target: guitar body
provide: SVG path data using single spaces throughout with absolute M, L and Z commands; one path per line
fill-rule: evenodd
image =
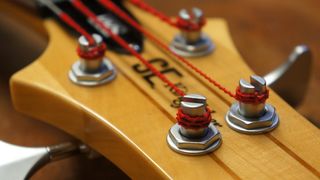
M 70 134 L 92 147 L 115 164 L 133 179 L 268 179 L 272 178 L 287 179 L 316 179 L 320 177 L 320 134 L 319 130 L 282 100 L 278 95 L 271 91 L 268 102 L 276 107 L 281 122 L 278 128 L 268 134 L 258 135 L 246 135 L 238 133 L 230 129 L 224 120 L 227 112 L 234 100 L 210 84 L 146 38 L 142 55 L 160 70 L 164 72 L 167 77 L 188 93 L 200 93 L 206 96 L 210 107 L 214 110 L 213 117 L 220 126 L 216 126 L 222 134 L 223 144 L 219 149 L 207 155 L 199 156 L 188 156 L 179 154 L 171 150 L 167 145 L 166 138 L 170 127 L 176 122 L 175 117 L 177 110 L 175 106 L 178 97 L 170 88 L 166 86 L 133 56 L 119 54 L 107 51 L 106 55 L 116 67 L 118 73 L 116 79 L 108 84 L 95 87 L 84 87 L 73 84 L 68 78 L 68 73 L 72 64 L 79 58 L 75 52 L 77 45 L 75 38 L 69 34 L 54 19 L 45 19 L 43 22 L 49 38 L 48 46 L 42 55 L 31 64 L 15 74 L 11 79 L 11 92 L 14 105 L 18 111 L 50 124 Z M 244 62 L 233 44 L 229 34 L 226 22 L 222 19 L 209 18 L 203 31 L 214 40 L 216 47 L 215 52 L 207 56 L 188 59 L 195 65 L 229 89 L 235 89 L 240 78 L 247 78 L 253 73 Z M 140 23 L 159 38 L 168 44 L 176 33 L 176 29 L 168 26 L 154 17 L 130 5 L 125 4 L 138 19 Z

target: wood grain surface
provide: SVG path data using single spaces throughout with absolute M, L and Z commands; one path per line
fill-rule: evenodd
M 200 7 L 208 17 L 221 17 L 227 20 L 232 38 L 237 48 L 241 55 L 250 67 L 259 75 L 264 75 L 285 61 L 295 46 L 299 44 L 306 44 L 310 46 L 314 56 L 312 75 L 308 92 L 303 103 L 296 109 L 302 114 L 320 126 L 320 95 L 319 91 L 320 87 L 320 40 L 320 16 L 319 12 L 320 4 L 319 0 L 308 0 L 300 1 L 284 0 L 280 1 L 274 0 L 263 0 L 259 1 L 251 0 L 184 0 L 167 1 L 146 0 L 150 4 L 171 15 L 176 15 L 180 8 Z
M 299 2 L 287 1 L 246 1 L 204 1 L 178 0 L 174 2 L 149 1 L 161 10 L 173 15 L 182 7 L 186 7 L 197 6 L 203 8 L 208 16 L 216 16 L 226 18 L 230 26 L 231 34 L 235 43 L 241 54 L 250 66 L 259 74 L 263 74 L 282 62 L 291 50 L 294 45 L 301 43 L 309 44 L 315 53 L 315 59 L 317 60 L 319 56 L 317 49 L 319 46 L 319 16 L 316 11 L 320 4 L 316 1 L 303 1 Z M 26 145 L 42 145 L 60 142 L 71 138 L 60 131 L 39 122 L 15 113 L 12 109 L 6 85 L 8 73 L 2 73 L 1 95 L 1 105 L 0 109 L 1 125 L 0 138 L 17 144 Z M 96 169 L 102 175 L 96 177 L 105 177 L 106 169 L 95 168 L 91 169 L 84 165 L 88 162 L 82 159 L 79 164 L 79 158 L 73 158 L 73 160 L 56 163 L 56 166 L 51 165 L 39 172 L 35 178 L 40 177 L 39 179 L 46 177 L 59 177 L 79 179 L 79 177 L 85 178 L 89 176 L 83 176 L 84 171 L 80 168 L 89 169 L 87 174 L 94 173 Z M 320 78 L 317 69 L 319 69 L 319 63 L 315 63 L 314 67 L 314 71 L 309 92 L 305 101 L 298 110 L 311 119 L 319 119 L 319 107 L 318 103 L 319 99 L 319 95 L 318 91 Z M 100 163 L 95 162 L 93 167 L 102 164 L 107 164 L 107 168 L 115 169 L 104 162 Z M 66 169 L 70 168 L 70 175 L 61 172 Z M 4 51 L 0 52 L 1 58 L 6 57 Z M 34 133 L 30 133 L 29 129 L 33 129 Z M 4 67 L 2 63 L 0 67 Z M 78 174 L 77 172 L 83 172 Z

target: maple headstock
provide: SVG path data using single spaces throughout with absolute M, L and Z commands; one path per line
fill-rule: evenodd
M 307 121 L 272 91 L 268 102 L 276 107 L 282 122 L 277 129 L 267 134 L 252 136 L 240 134 L 230 129 L 224 120 L 226 114 L 234 100 L 230 97 L 217 89 L 198 75 L 174 59 L 173 56 L 163 51 L 146 38 L 142 55 L 146 58 L 184 91 L 200 93 L 206 96 L 209 106 L 214 110 L 213 117 L 223 138 L 223 145 L 215 152 L 207 155 L 194 157 L 177 154 L 168 147 L 166 140 L 169 128 L 175 123 L 176 106 L 179 98 L 169 87 L 165 85 L 132 56 L 107 51 L 106 55 L 113 63 L 118 71 L 117 78 L 108 84 L 95 87 L 85 87 L 76 85 L 68 79 L 68 73 L 72 65 L 78 58 L 75 52 L 77 44 L 75 38 L 68 33 L 54 19 L 44 19 L 44 25 L 49 37 L 49 43 L 43 54 L 31 64 L 14 75 L 11 80 L 11 91 L 14 104 L 17 110 L 48 123 L 65 131 L 91 146 L 118 166 L 132 178 L 160 178 L 191 178 L 207 179 L 246 178 L 258 177 L 265 178 L 271 177 L 293 178 L 315 178 L 320 176 L 320 156 L 317 150 L 320 146 L 320 131 Z M 240 78 L 247 78 L 253 73 L 240 56 L 232 42 L 226 23 L 223 19 L 215 18 L 208 18 L 204 31 L 216 45 L 215 51 L 210 55 L 189 59 L 194 65 L 217 80 L 227 88 L 235 90 Z M 126 5 L 144 27 L 168 44 L 178 31 L 153 17 L 127 3 Z

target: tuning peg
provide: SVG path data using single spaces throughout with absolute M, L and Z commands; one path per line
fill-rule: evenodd
M 104 44 L 102 36 L 98 34 L 93 34 L 92 36 L 96 44 L 90 45 L 88 40 L 82 35 L 78 40 L 79 47 L 78 48 L 78 54 L 80 59 L 73 64 L 69 73 L 69 79 L 74 83 L 79 85 L 88 86 L 95 86 L 104 84 L 110 82 L 115 79 L 116 75 L 116 71 L 113 65 L 109 59 L 104 56 L 106 48 L 105 44 Z
M 31 147 L 25 147 L 14 145 L 1 141 L 0 142 L 0 179 L 26 179 L 31 176 L 34 172 L 49 162 L 65 158 L 80 152 L 88 155 L 88 158 L 93 158 L 97 157 L 97 153 L 89 148 L 85 145 L 76 143 L 69 142 L 47 147 L 39 147 L 35 148 Z
M 276 92 L 286 101 L 292 106 L 296 106 L 300 104 L 304 97 L 308 86 L 311 72 L 312 60 L 312 54 L 308 46 L 304 45 L 299 45 L 294 48 L 293 52 L 289 55 L 288 60 L 271 72 L 264 76 L 268 86 L 269 86 Z
M 266 80 L 259 76 L 252 75 L 249 82 L 243 79 L 239 80 L 239 86 L 236 91 L 236 97 L 238 102 L 233 103 L 225 118 L 226 118 L 226 121 L 230 128 L 241 133 L 250 134 L 259 134 L 268 132 L 274 130 L 278 126 L 279 122 L 279 118 L 274 107 L 271 104 L 265 103 L 269 96 L 269 92 L 266 86 Z
M 182 100 L 177 115 L 177 123 L 170 128 L 167 138 L 167 142 L 170 148 L 176 152 L 187 155 L 201 155 L 209 153 L 214 151 L 219 148 L 222 142 L 222 138 L 220 133 L 218 129 L 213 125 L 211 115 L 211 111 L 207 106 L 206 97 L 198 94 L 189 94 L 182 97 Z
M 202 28 L 205 24 L 206 20 L 203 13 L 201 9 L 197 8 L 193 8 L 189 11 L 183 8 L 179 13 L 177 20 L 178 26 L 180 28 L 180 32 L 174 37 L 170 45 L 170 49 L 177 54 L 186 57 L 194 57 L 203 56 L 209 54 L 214 50 L 215 46 L 211 40 L 206 34 L 202 32 Z

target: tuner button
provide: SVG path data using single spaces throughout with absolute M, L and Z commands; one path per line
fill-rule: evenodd
M 261 76 L 251 75 L 250 78 L 250 83 L 242 79 L 239 81 L 239 85 L 236 97 L 239 101 L 232 105 L 226 116 L 226 121 L 229 126 L 233 129 L 239 132 L 249 134 L 259 134 L 271 131 L 278 126 L 279 122 L 279 118 L 273 106 L 264 102 L 268 97 L 268 91 L 266 86 L 266 82 Z
M 170 148 L 179 153 L 189 155 L 198 155 L 210 153 L 218 148 L 222 142 L 220 133 L 216 128 L 211 122 L 211 113 L 207 106 L 206 101 L 206 97 L 196 94 L 188 94 L 183 97 L 180 106 L 177 116 L 178 123 L 172 126 L 167 137 L 167 141 Z
M 69 79 L 76 84 L 86 86 L 95 86 L 107 83 L 115 79 L 116 75 L 116 71 L 110 60 L 104 56 L 105 50 L 105 45 L 101 36 L 97 34 L 93 34 L 92 36 L 96 44 L 90 45 L 87 39 L 82 35 L 78 40 L 78 54 L 80 59 L 73 64 L 71 69 L 69 73 Z
M 177 20 L 177 24 L 181 31 L 178 35 L 176 35 L 170 45 L 171 50 L 180 55 L 186 57 L 196 57 L 206 55 L 210 53 L 214 50 L 214 46 L 210 38 L 201 31 L 202 28 L 205 23 L 205 18 L 201 9 L 197 8 L 193 8 L 189 11 L 185 9 L 180 10 Z

